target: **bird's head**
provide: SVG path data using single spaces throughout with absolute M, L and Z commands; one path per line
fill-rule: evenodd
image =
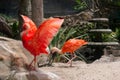
M 23 20 L 22 32 L 21 33 L 22 40 L 26 41 L 32 38 L 35 33 L 37 29 L 37 28 L 33 21 L 29 18 L 27 16 L 21 15 L 21 16 Z
M 38 30 L 37 29 L 37 28 L 33 21 L 29 18 L 27 16 L 21 15 L 21 16 L 23 20 L 23 24 L 22 29 L 24 31 L 30 29 Z
M 28 23 L 24 23 L 22 27 L 22 31 L 24 31 L 30 29 L 30 24 Z
M 54 47 L 50 50 L 50 54 L 56 54 L 54 53 L 62 54 L 61 50 L 56 47 Z

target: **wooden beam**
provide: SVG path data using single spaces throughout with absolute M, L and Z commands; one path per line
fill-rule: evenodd
M 107 33 L 111 33 L 113 31 L 110 29 L 92 29 L 88 31 L 91 32 L 97 33 L 95 32 L 104 33 L 102 32 Z
M 120 44 L 117 42 L 88 42 L 88 44 L 86 45 L 93 46 L 116 46 Z

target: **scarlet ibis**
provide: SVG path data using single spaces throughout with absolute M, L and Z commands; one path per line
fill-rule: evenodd
M 82 46 L 87 44 L 88 43 L 84 40 L 82 39 L 78 39 L 72 38 L 74 39 L 70 39 L 64 43 L 61 49 L 61 50 L 56 47 L 53 47 L 51 50 L 51 54 L 58 53 L 60 54 L 69 53 L 73 56 L 72 59 L 69 59 L 70 66 L 72 66 L 72 60 L 76 58 L 76 55 L 75 57 L 74 52 Z
M 34 22 L 29 18 L 27 16 L 21 15 L 23 19 L 24 22 L 22 28 L 23 29 L 21 33 L 21 37 L 23 45 L 34 57 L 34 58 L 31 63 L 30 66 L 33 64 L 34 61 L 34 66 L 32 67 L 35 67 L 36 61 L 36 57 L 42 53 L 47 54 L 49 53 L 46 51 L 46 49 L 50 43 L 53 38 L 57 33 L 61 27 L 61 26 L 64 21 L 64 19 L 54 18 L 50 18 L 46 20 L 37 28 Z

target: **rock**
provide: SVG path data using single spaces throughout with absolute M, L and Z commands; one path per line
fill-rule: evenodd
M 16 40 L 4 37 L 0 37 L 0 80 L 7 80 L 5 79 L 10 80 L 60 80 L 58 76 L 57 75 L 50 72 L 44 72 L 38 69 L 35 71 L 29 71 L 28 66 L 29 63 L 33 60 L 33 56 L 24 48 L 21 41 L 20 40 Z M 37 57 L 37 59 L 40 63 L 41 64 L 46 62 L 47 60 L 47 55 L 41 55 Z
M 4 37 L 0 37 L 0 61 L 5 61 L 5 63 L 11 63 L 9 61 L 13 60 L 13 58 L 24 58 L 22 59 L 26 62 L 24 63 L 30 63 L 33 59 L 33 55 L 31 55 L 29 51 L 26 50 L 23 46 L 21 41 L 20 40 L 16 40 Z M 41 55 L 39 56 L 37 56 L 37 60 L 41 63 L 42 65 L 42 62 L 45 62 L 47 60 L 47 56 L 49 55 L 43 55 L 45 56 Z M 45 60 L 43 61 L 42 61 L 40 62 L 40 60 Z
M 51 72 L 44 72 L 40 70 L 36 70 L 38 71 L 31 71 L 27 77 L 28 77 L 28 80 L 61 80 L 60 77 L 55 74 Z
M 87 21 L 93 18 L 93 12 L 89 11 L 90 10 L 86 10 L 84 11 L 83 11 L 79 13 L 73 15 L 59 16 L 54 16 L 56 17 L 63 18 L 65 20 L 63 24 L 63 27 L 69 26 L 72 27 L 81 26 L 82 28 L 82 25 L 90 24 L 92 24 Z
M 0 16 L 0 32 L 4 34 L 9 37 L 13 37 L 12 29 L 10 27 L 6 21 L 4 17 Z
M 0 37 L 0 53 L 1 51 L 0 58 L 2 58 L 4 62 L 6 59 L 8 62 L 8 58 L 10 61 L 11 58 L 16 57 L 21 57 L 27 62 L 29 62 L 31 60 L 32 56 L 31 54 L 30 56 L 30 54 L 27 50 L 23 48 L 22 42 L 20 40 L 16 40 L 4 37 Z
M 115 57 L 111 54 L 112 55 L 105 55 L 101 56 L 101 58 L 94 61 L 93 63 L 103 63 L 114 62 L 115 61 Z
M 35 71 L 28 71 L 20 72 L 12 71 L 11 73 L 7 79 L 8 80 L 61 80 L 61 78 L 55 74 L 50 72 L 44 72 L 38 69 Z
M 116 46 L 110 46 L 106 47 L 105 51 L 107 55 L 108 55 L 112 54 L 113 56 L 118 57 L 120 56 L 120 45 Z
M 19 67 L 17 66 L 21 66 L 23 63 L 23 65 L 29 62 L 31 60 L 28 58 L 32 58 L 32 57 L 27 50 L 24 49 L 22 45 L 21 41 L 16 40 L 4 37 L 0 37 L 0 79 L 2 80 L 6 80 L 6 79 L 13 69 L 13 67 L 15 71 L 15 65 L 17 68 L 16 70 L 18 70 L 21 68 Z M 14 60 L 17 60 L 17 58 L 22 58 L 23 60 L 22 64 L 21 62 L 20 65 L 16 65 Z M 20 67 L 23 68 L 25 67 Z

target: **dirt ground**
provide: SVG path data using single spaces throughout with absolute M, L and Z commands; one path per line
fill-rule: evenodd
M 54 73 L 61 77 L 62 79 L 60 80 L 120 80 L 120 60 L 118 59 L 116 59 L 112 56 L 103 56 L 101 59 L 97 60 L 94 62 L 90 64 L 87 64 L 83 62 L 79 61 L 77 61 L 73 62 L 73 67 L 69 67 L 69 64 L 65 63 L 53 63 L 53 67 L 42 67 L 41 70 L 45 71 L 49 71 Z

